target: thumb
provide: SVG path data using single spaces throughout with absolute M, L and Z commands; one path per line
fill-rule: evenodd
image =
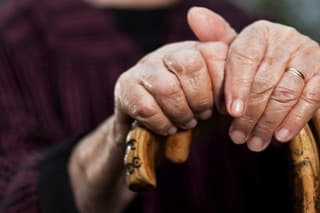
M 226 20 L 216 13 L 208 9 L 201 7 L 194 7 L 189 10 L 187 17 L 189 25 L 192 30 L 200 41 L 208 42 L 206 41 L 220 41 L 229 44 L 232 42 L 236 35 L 236 31 L 232 28 Z

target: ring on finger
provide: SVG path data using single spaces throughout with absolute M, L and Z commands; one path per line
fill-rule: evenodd
M 295 75 L 303 80 L 305 80 L 305 77 L 303 73 L 297 69 L 292 67 L 288 67 L 286 70 L 286 72 L 289 72 Z

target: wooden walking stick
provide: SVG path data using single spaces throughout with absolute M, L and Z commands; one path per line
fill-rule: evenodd
M 132 130 L 128 133 L 127 140 L 126 154 L 124 159 L 124 163 L 126 168 L 127 182 L 130 189 L 134 191 L 141 191 L 148 190 L 156 188 L 156 180 L 154 164 L 155 152 L 155 148 L 157 141 L 156 136 L 144 127 L 135 123 Z M 165 154 L 166 158 L 175 163 L 181 163 L 185 162 L 188 158 L 190 150 L 190 146 L 192 141 L 192 130 L 180 132 L 172 136 L 169 136 L 166 142 L 165 147 Z
M 308 125 L 302 130 L 298 136 L 291 141 L 289 145 L 292 159 L 293 163 L 294 185 L 294 208 L 296 213 L 320 213 L 319 179 L 320 172 L 319 161 L 319 156 L 318 143 L 316 142 L 316 138 L 319 142 L 320 130 L 320 111 L 318 111 L 312 120 L 313 128 L 314 126 L 315 133 L 313 133 Z
M 301 131 L 298 136 L 293 139 L 289 144 L 291 156 L 293 164 L 294 182 L 294 199 L 295 197 L 294 208 L 296 213 L 320 213 L 319 179 L 320 171 L 318 146 L 314 134 L 319 141 L 320 135 L 320 111 L 318 111 L 313 119 L 313 125 L 316 132 L 315 135 L 308 124 Z M 135 126 L 128 135 L 127 140 L 127 148 L 125 160 L 125 164 L 127 171 L 127 182 L 130 189 L 137 191 L 156 188 L 156 180 L 154 166 L 154 156 L 156 137 L 152 133 L 142 126 Z M 178 163 L 186 162 L 189 154 L 192 137 L 192 130 L 183 132 L 168 138 L 165 150 L 166 157 L 172 161 Z

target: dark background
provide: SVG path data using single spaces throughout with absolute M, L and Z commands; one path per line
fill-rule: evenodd
M 250 14 L 268 14 L 276 18 L 279 22 L 290 25 L 296 27 L 300 31 L 318 41 L 320 41 L 320 0 L 257 0 L 227 0 L 238 6 Z M 4 2 L 9 0 L 0 0 L 0 5 Z M 220 1 L 218 0 L 212 0 L 215 1 Z M 224 1 L 226 0 L 219 0 Z
M 293 26 L 303 33 L 308 35 L 319 42 L 320 40 L 320 0 L 258 0 L 228 0 L 242 8 L 249 13 L 253 14 L 266 13 L 276 18 L 279 22 Z

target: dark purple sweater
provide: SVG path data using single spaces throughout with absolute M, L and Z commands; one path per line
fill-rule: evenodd
M 73 145 L 60 149 L 66 139 L 92 130 L 113 112 L 113 88 L 118 75 L 132 66 L 144 54 L 142 49 L 127 35 L 119 30 L 111 11 L 93 9 L 79 0 L 11 0 L 0 9 L 0 129 L 0 212 L 33 212 L 46 211 L 46 206 L 55 205 L 67 212 L 69 201 L 72 206 L 72 197 L 64 199 L 64 193 L 59 194 L 59 189 L 53 190 L 51 186 L 65 171 L 66 162 Z M 261 154 L 250 153 L 244 146 L 240 147 L 232 144 L 227 137 L 228 122 L 217 121 L 209 132 L 196 136 L 188 163 L 182 165 L 164 164 L 158 169 L 159 189 L 142 195 L 143 208 L 145 213 L 171 212 L 287 212 L 290 198 L 287 190 L 291 186 L 285 171 L 287 164 L 283 149 L 271 149 Z M 208 0 L 183 0 L 181 4 L 169 11 L 163 44 L 194 38 L 186 23 L 186 13 L 189 6 L 199 5 L 209 7 L 221 14 L 238 30 L 249 24 L 252 20 L 230 5 L 218 3 Z M 56 150 L 55 161 L 50 163 L 62 164 L 63 171 L 53 172 L 46 185 L 46 175 L 42 174 L 41 162 L 48 157 L 49 150 Z M 47 200 L 43 194 L 52 194 L 51 199 Z M 67 182 L 58 186 L 69 188 Z

